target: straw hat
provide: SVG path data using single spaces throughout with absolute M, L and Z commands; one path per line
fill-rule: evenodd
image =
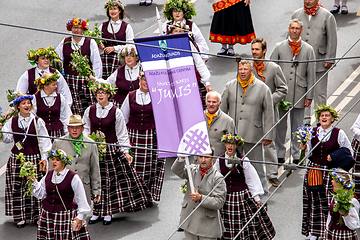
M 82 126 L 86 124 L 82 122 L 82 119 L 80 115 L 71 115 L 69 120 L 69 124 L 68 122 L 67 126 Z

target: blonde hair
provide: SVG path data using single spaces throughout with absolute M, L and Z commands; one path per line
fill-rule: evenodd
M 57 79 L 54 79 L 54 81 L 48 82 L 44 84 L 42 84 L 40 83 L 37 87 L 37 91 L 39 91 L 39 92 L 44 89 L 44 86 L 48 86 L 51 83 L 57 81 Z M 45 79 L 49 79 L 55 74 L 51 73 L 47 73 L 43 74 L 40 78 Z

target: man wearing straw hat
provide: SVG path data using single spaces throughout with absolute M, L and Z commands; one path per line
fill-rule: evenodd
M 93 195 L 93 201 L 97 203 L 100 199 L 100 191 L 101 189 L 98 150 L 96 144 L 91 144 L 78 141 L 74 141 L 66 140 L 56 139 L 53 144 L 52 149 L 61 149 L 65 151 L 69 156 L 73 157 L 73 164 L 65 166 L 78 174 L 82 181 L 84 186 L 87 198 L 89 205 L 91 204 L 91 192 Z M 71 115 L 69 121 L 68 125 L 67 123 L 69 133 L 61 138 L 66 139 L 82 140 L 88 142 L 92 142 L 94 141 L 86 136 L 83 136 L 84 124 L 80 115 Z

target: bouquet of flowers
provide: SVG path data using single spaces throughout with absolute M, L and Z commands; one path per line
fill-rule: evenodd
M 79 76 L 84 76 L 89 77 L 90 75 L 94 75 L 94 72 L 90 66 L 88 57 L 81 54 L 81 49 L 78 45 L 78 49 L 74 51 L 70 54 L 72 58 L 72 62 L 71 60 L 70 65 L 74 71 L 75 69 L 79 74 Z
M 26 189 L 25 194 L 25 196 L 32 196 L 33 186 L 32 184 L 34 179 L 35 179 L 35 173 L 36 165 L 30 161 L 24 162 L 25 159 L 23 153 L 20 153 L 20 154 L 16 156 L 18 157 L 16 158 L 20 160 L 20 177 L 25 177 L 30 176 L 32 177 L 28 179 L 25 185 Z
M 314 137 L 313 134 L 314 131 L 313 131 L 312 127 L 307 127 L 305 123 L 304 126 L 298 126 L 297 131 L 296 131 L 292 134 L 297 138 L 299 143 L 305 144 Z M 300 162 L 305 156 L 305 150 L 301 150 L 301 152 L 299 160 Z
M 183 194 L 185 194 L 187 190 L 187 181 L 185 181 L 185 183 L 181 185 L 178 189 L 182 191 Z
M 94 132 L 90 135 L 87 136 L 96 142 L 99 143 L 106 143 L 105 136 L 106 135 L 102 132 L 98 130 L 97 129 L 96 133 Z M 97 144 L 98 151 L 99 157 L 99 161 L 103 161 L 103 155 L 106 153 L 107 149 L 106 151 L 107 146 L 103 144 Z
M 18 91 L 14 90 L 12 90 L 8 89 L 7 94 L 7 99 L 9 103 L 10 108 L 11 107 L 14 107 L 13 103 L 13 99 L 14 100 L 19 97 L 20 93 Z
M 278 104 L 278 110 L 281 111 L 281 110 L 288 111 L 292 104 L 291 102 L 287 101 L 286 102 L 283 98 Z
M 98 28 L 98 23 L 94 23 L 95 27 L 94 29 L 90 29 L 84 32 L 83 35 L 86 36 L 98 38 L 101 38 L 102 31 Z M 94 39 L 98 45 L 102 44 L 104 41 L 105 40 L 98 39 Z

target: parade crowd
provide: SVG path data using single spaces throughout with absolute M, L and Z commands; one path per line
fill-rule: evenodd
M 235 56 L 234 44 L 250 44 L 253 61 L 238 59 L 237 78 L 227 82 L 221 94 L 211 89 L 211 74 L 206 64 L 209 59 L 209 48 L 199 27 L 191 20 L 196 14 L 194 4 L 189 0 L 166 0 L 162 13 L 167 20 L 163 35 L 188 33 L 199 89 L 199 95 L 202 102 L 212 153 L 197 157 L 187 170 L 184 157 L 175 159 L 171 169 L 179 177 L 188 181 L 192 177 L 194 189 L 187 185 L 181 208 L 179 231 L 184 231 L 186 239 L 274 239 L 276 231 L 267 212 L 269 193 L 268 182 L 278 188 L 278 165 L 289 161 L 295 164 L 304 164 L 301 152 L 307 153 L 306 172 L 303 185 L 303 213 L 301 234 L 312 239 L 358 239 L 355 229 L 360 228 L 359 212 L 360 178 L 352 179 L 348 171 L 360 171 L 360 164 L 356 162 L 360 145 L 360 114 L 352 127 L 353 139 L 352 144 L 343 130 L 333 126 L 340 114 L 326 103 L 327 93 L 328 71 L 333 65 L 337 47 L 337 26 L 333 14 L 348 12 L 345 0 L 341 4 L 336 0 L 331 13 L 316 0 L 304 0 L 304 6 L 289 16 L 288 36 L 274 46 L 271 54 L 266 57 L 268 48 L 266 40 L 255 35 L 250 9 L 250 0 L 216 0 L 213 5 L 214 13 L 209 34 L 210 42 L 222 44 L 217 55 Z M 108 20 L 97 26 L 106 42 L 85 37 L 90 25 L 83 18 L 71 18 L 65 26 L 73 35 L 63 39 L 56 48 L 48 47 L 29 50 L 27 57 L 35 66 L 25 71 L 18 80 L 16 90 L 11 93 L 13 99 L 5 116 L 0 122 L 1 142 L 13 144 L 6 168 L 5 214 L 12 217 L 19 229 L 30 223 L 38 224 L 37 239 L 89 239 L 88 226 L 100 222 L 104 225 L 111 225 L 113 214 L 140 211 L 159 202 L 163 185 L 166 159 L 158 158 L 156 129 L 149 90 L 136 47 L 133 43 L 134 33 L 131 25 L 123 20 L 127 15 L 123 4 L 118 0 L 109 0 L 104 7 Z M 306 129 L 306 139 L 299 144 L 298 138 L 291 135 L 290 159 L 286 161 L 287 127 L 293 133 Z M 141 0 L 139 6 L 151 6 L 152 0 Z M 313 112 L 317 121 L 317 127 L 310 127 Z M 90 71 L 88 75 L 80 73 L 79 69 Z M 80 56 L 86 56 L 86 61 L 77 61 Z M 92 215 L 86 223 L 86 217 L 91 211 Z M 338 200 L 345 196 L 347 201 Z M 54 138 L 32 136 L 50 136 Z

